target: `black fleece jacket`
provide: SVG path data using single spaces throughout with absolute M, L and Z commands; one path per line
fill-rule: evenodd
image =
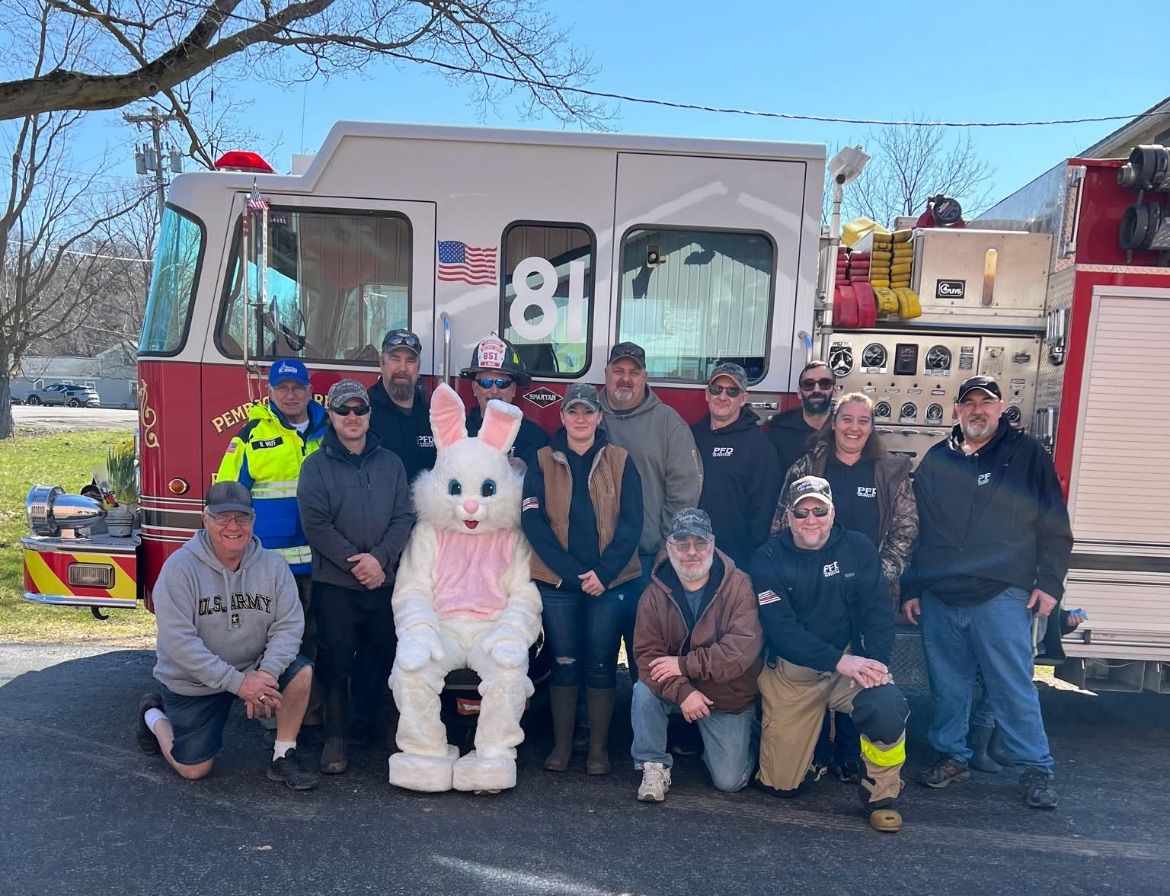
M 379 438 L 371 431 L 367 435 L 364 449 L 360 455 L 352 454 L 340 441 L 330 425 L 325 431 L 320 449 L 308 457 L 302 466 L 298 484 L 297 499 L 303 527 L 312 552 L 312 580 L 354 590 L 367 590 L 353 575 L 348 557 L 367 551 L 379 561 L 387 577 L 386 587 L 393 585 L 396 566 L 413 527 L 414 517 L 405 470 L 397 456 L 381 447 Z
M 703 487 L 698 506 L 709 514 L 718 547 L 730 556 L 739 568 L 746 568 L 753 553 L 768 537 L 783 475 L 775 450 L 759 426 L 759 416 L 748 407 L 743 407 L 737 420 L 718 430 L 711 430 L 709 414 L 691 427 L 703 469 Z
M 537 454 L 541 448 L 549 445 L 549 437 L 543 428 L 527 418 L 522 418 L 520 428 L 513 445 L 509 451 L 509 457 L 519 457 L 529 468 L 535 464 Z M 483 415 L 477 404 L 467 412 L 466 425 L 468 435 L 473 437 L 478 435 L 483 423 Z
M 914 488 L 919 514 L 919 537 L 909 569 L 903 580 L 903 600 L 919 597 L 924 589 L 951 605 L 969 605 L 986 601 L 1009 585 L 1029 590 L 1039 588 L 1057 599 L 1062 598 L 1072 544 L 1069 515 L 1051 459 L 1039 442 L 1001 420 L 996 434 L 978 453 L 967 455 L 962 451 L 962 431 L 957 424 L 948 439 L 930 448 L 914 473 Z
M 834 525 L 824 546 L 815 551 L 797 548 L 788 529 L 776 534 L 754 553 L 751 564 L 751 576 L 759 604 L 759 612 L 769 659 L 779 657 L 791 663 L 824 672 L 833 672 L 847 647 L 852 654 L 890 663 L 894 636 L 894 615 L 876 549 L 865 535 Z

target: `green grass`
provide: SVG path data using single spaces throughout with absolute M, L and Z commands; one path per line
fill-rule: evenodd
M 104 621 L 95 619 L 88 608 L 42 606 L 22 601 L 23 581 L 20 538 L 30 534 L 25 517 L 25 501 L 29 488 L 36 484 L 60 485 L 68 492 L 76 493 L 105 461 L 108 448 L 130 437 L 130 431 L 91 431 L 32 436 L 22 434 L 0 442 L 0 641 L 55 643 L 92 643 L 143 648 L 154 644 L 155 624 L 153 615 L 140 606 L 135 610 L 106 610 L 110 618 Z

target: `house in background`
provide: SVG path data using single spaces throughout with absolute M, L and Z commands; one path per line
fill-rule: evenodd
M 83 385 L 93 388 L 100 394 L 102 407 L 111 408 L 137 408 L 137 386 L 136 353 L 132 345 L 126 343 L 112 347 L 91 358 L 29 356 L 23 359 L 18 375 L 11 379 L 11 395 L 22 402 L 32 390 L 56 383 Z

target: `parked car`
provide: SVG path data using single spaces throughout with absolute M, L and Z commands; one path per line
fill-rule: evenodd
M 92 388 L 81 385 L 55 383 L 32 391 L 25 397 L 25 405 L 58 405 L 74 407 L 101 407 L 100 395 Z

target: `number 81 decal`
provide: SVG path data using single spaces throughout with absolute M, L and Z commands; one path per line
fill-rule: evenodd
M 519 261 L 513 270 L 512 281 L 515 297 L 509 309 L 509 324 L 518 335 L 530 341 L 542 341 L 551 337 L 559 322 L 559 310 L 555 297 L 559 280 L 556 269 L 551 262 L 541 257 L 533 256 Z M 585 281 L 586 264 L 582 259 L 568 262 L 568 291 L 566 307 L 566 339 L 571 342 L 584 341 L 586 326 Z M 542 314 L 538 320 L 528 321 L 526 314 L 530 308 L 535 308 Z M 534 288 L 528 283 L 528 278 L 535 274 L 541 277 L 540 285 Z

